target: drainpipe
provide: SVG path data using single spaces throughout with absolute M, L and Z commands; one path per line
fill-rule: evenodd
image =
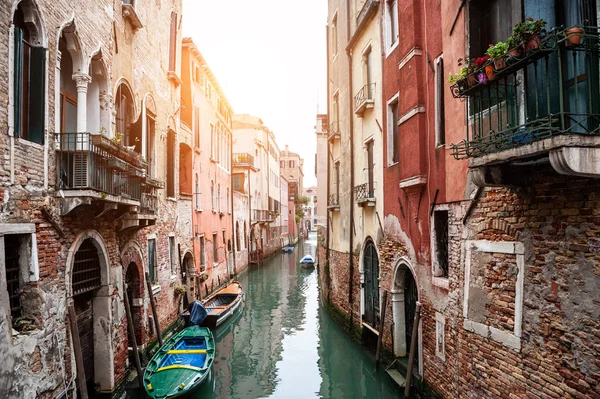
M 350 160 L 350 218 L 349 241 L 349 294 L 350 316 L 351 325 L 353 322 L 353 280 L 354 276 L 353 265 L 353 255 L 354 207 L 354 194 L 353 190 L 354 186 L 354 179 L 353 126 L 353 102 L 352 57 L 352 53 L 351 49 L 347 49 L 349 78 L 349 107 L 350 115 L 349 120 Z M 351 34 L 351 30 L 350 25 L 351 21 L 350 8 L 350 0 L 346 0 L 347 24 L 347 39 L 350 40 Z
M 327 220 L 326 239 L 326 261 L 329 261 L 330 241 L 330 228 L 329 224 L 330 218 L 329 219 L 330 212 L 328 208 L 328 201 L 330 194 L 330 144 L 329 137 L 330 133 L 328 128 L 327 131 L 327 146 L 326 150 L 327 166 L 327 173 L 326 196 L 326 216 Z M 327 42 L 326 49 L 327 54 L 326 58 L 327 78 L 327 107 L 328 123 L 330 127 L 331 121 L 329 120 L 330 110 L 330 83 L 329 85 L 330 67 L 329 54 L 330 48 L 329 39 L 330 41 L 329 32 L 329 23 L 326 26 L 326 38 Z
M 236 275 L 236 250 L 240 250 L 236 246 L 237 242 L 236 239 L 235 220 L 234 198 L 233 181 L 233 144 L 232 139 L 233 133 L 231 132 L 229 139 L 230 154 L 228 169 L 229 167 L 230 179 L 230 196 L 229 201 L 230 201 L 231 221 L 232 233 L 230 237 L 232 238 L 232 247 L 233 267 L 233 274 Z M 230 277 L 231 279 L 231 272 Z

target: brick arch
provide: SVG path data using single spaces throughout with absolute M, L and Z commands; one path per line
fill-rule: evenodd
M 134 264 L 137 266 L 137 271 L 140 278 L 140 285 L 139 290 L 141 298 L 145 296 L 144 282 L 145 280 L 145 265 L 144 260 L 143 253 L 140 246 L 137 242 L 132 240 L 126 243 L 122 249 L 120 254 L 121 262 L 123 269 L 123 277 L 125 278 L 129 265 Z
M 502 219 L 488 219 L 480 222 L 476 224 L 472 230 L 474 232 L 474 236 L 487 232 L 492 231 L 497 231 L 507 235 L 511 237 L 511 240 L 516 239 L 518 234 L 518 230 L 510 223 Z

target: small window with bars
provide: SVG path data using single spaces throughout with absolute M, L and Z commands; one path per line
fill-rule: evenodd
M 5 261 L 5 265 L 7 288 L 8 292 L 11 317 L 13 322 L 22 315 L 21 301 L 20 298 L 20 271 L 19 267 L 20 253 L 20 235 L 8 235 L 4 237 Z
M 433 215 L 434 219 L 433 223 L 434 225 L 434 242 L 435 246 L 434 257 L 434 277 L 448 277 L 449 254 L 448 245 L 448 210 L 435 210 Z

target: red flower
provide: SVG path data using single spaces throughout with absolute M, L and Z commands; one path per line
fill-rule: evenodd
M 489 55 L 485 55 L 485 56 L 480 57 L 475 60 L 475 66 L 478 68 L 482 66 L 490 59 Z

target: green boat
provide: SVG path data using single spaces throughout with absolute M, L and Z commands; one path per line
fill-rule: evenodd
M 178 397 L 192 392 L 198 388 L 210 374 L 215 354 L 215 343 L 211 330 L 205 327 L 191 326 L 176 334 L 167 341 L 152 358 L 148 365 L 144 374 L 144 385 L 148 396 L 153 399 L 165 399 Z

